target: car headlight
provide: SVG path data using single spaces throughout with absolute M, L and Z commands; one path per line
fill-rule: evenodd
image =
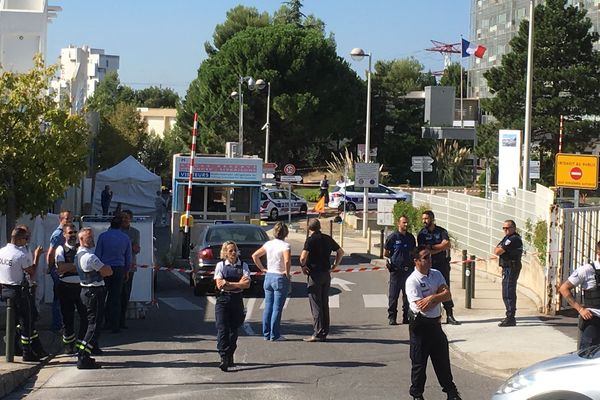
M 530 385 L 534 382 L 533 376 L 526 374 L 517 373 L 509 378 L 497 391 L 496 393 L 499 394 L 511 393 L 522 389 Z

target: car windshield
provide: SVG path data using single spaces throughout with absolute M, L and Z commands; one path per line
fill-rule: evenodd
M 210 229 L 207 233 L 206 241 L 211 243 L 218 242 L 224 242 L 228 240 L 232 240 L 239 244 L 239 243 L 250 242 L 260 242 L 267 241 L 268 237 L 262 229 L 251 225 L 247 226 L 221 227 Z

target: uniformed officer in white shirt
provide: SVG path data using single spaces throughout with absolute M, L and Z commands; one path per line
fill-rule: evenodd
M 104 277 L 112 275 L 112 269 L 109 265 L 105 265 L 94 253 L 94 238 L 92 228 L 83 228 L 78 235 L 80 244 L 76 257 L 75 263 L 81 282 L 81 298 L 86 308 L 88 320 L 88 324 L 86 333 L 79 345 L 79 351 L 77 369 L 97 369 L 102 367 L 90 356 L 98 346 L 99 332 L 99 324 L 103 319 L 103 314 L 106 296 Z
M 41 346 L 34 322 L 32 310 L 33 304 L 25 286 L 29 285 L 27 276 L 31 277 L 35 275 L 39 259 L 43 252 L 42 246 L 38 246 L 34 251 L 33 258 L 26 245 L 30 237 L 29 232 L 25 227 L 18 226 L 11 233 L 11 242 L 0 250 L 0 283 L 2 287 L 2 298 L 11 300 L 15 309 L 16 319 L 20 326 L 20 339 L 23 361 L 38 361 L 47 354 Z
M 441 303 L 451 300 L 451 293 L 441 272 L 431 268 L 431 253 L 427 246 L 421 244 L 412 253 L 416 268 L 406 281 L 406 292 L 410 306 L 409 318 L 410 350 L 410 356 L 412 363 L 410 395 L 416 400 L 422 400 L 426 379 L 427 358 L 431 357 L 435 372 L 440 383 L 449 400 L 461 400 L 452 376 L 449 358 L 448 340 L 441 327 Z
M 592 263 L 588 263 L 580 266 L 572 272 L 568 279 L 563 282 L 559 289 L 560 293 L 567 301 L 579 314 L 579 328 L 581 332 L 578 345 L 578 349 L 584 349 L 593 345 L 600 344 L 600 241 L 596 245 L 596 260 Z M 573 296 L 571 290 L 579 285 L 583 292 L 583 304 L 578 303 Z

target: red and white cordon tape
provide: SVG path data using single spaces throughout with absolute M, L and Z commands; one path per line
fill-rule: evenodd
M 375 266 L 371 267 L 365 267 L 343 268 L 338 268 L 330 270 L 331 273 L 339 273 L 343 272 L 347 273 L 356 272 L 370 272 L 388 270 L 384 267 L 380 267 Z M 144 265 L 138 265 L 137 268 L 151 268 L 157 271 L 168 271 L 173 272 L 190 273 L 194 271 L 192 269 L 184 268 L 167 267 L 163 267 Z M 298 275 L 302 274 L 302 270 L 297 270 L 290 273 L 292 275 Z M 267 272 L 251 272 L 251 275 L 265 275 Z M 206 271 L 205 274 L 214 274 L 214 271 Z

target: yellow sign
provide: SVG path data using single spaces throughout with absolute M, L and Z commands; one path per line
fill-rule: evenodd
M 555 172 L 555 186 L 566 188 L 583 189 L 596 189 L 598 185 L 598 156 L 592 155 L 568 154 L 556 153 Z

